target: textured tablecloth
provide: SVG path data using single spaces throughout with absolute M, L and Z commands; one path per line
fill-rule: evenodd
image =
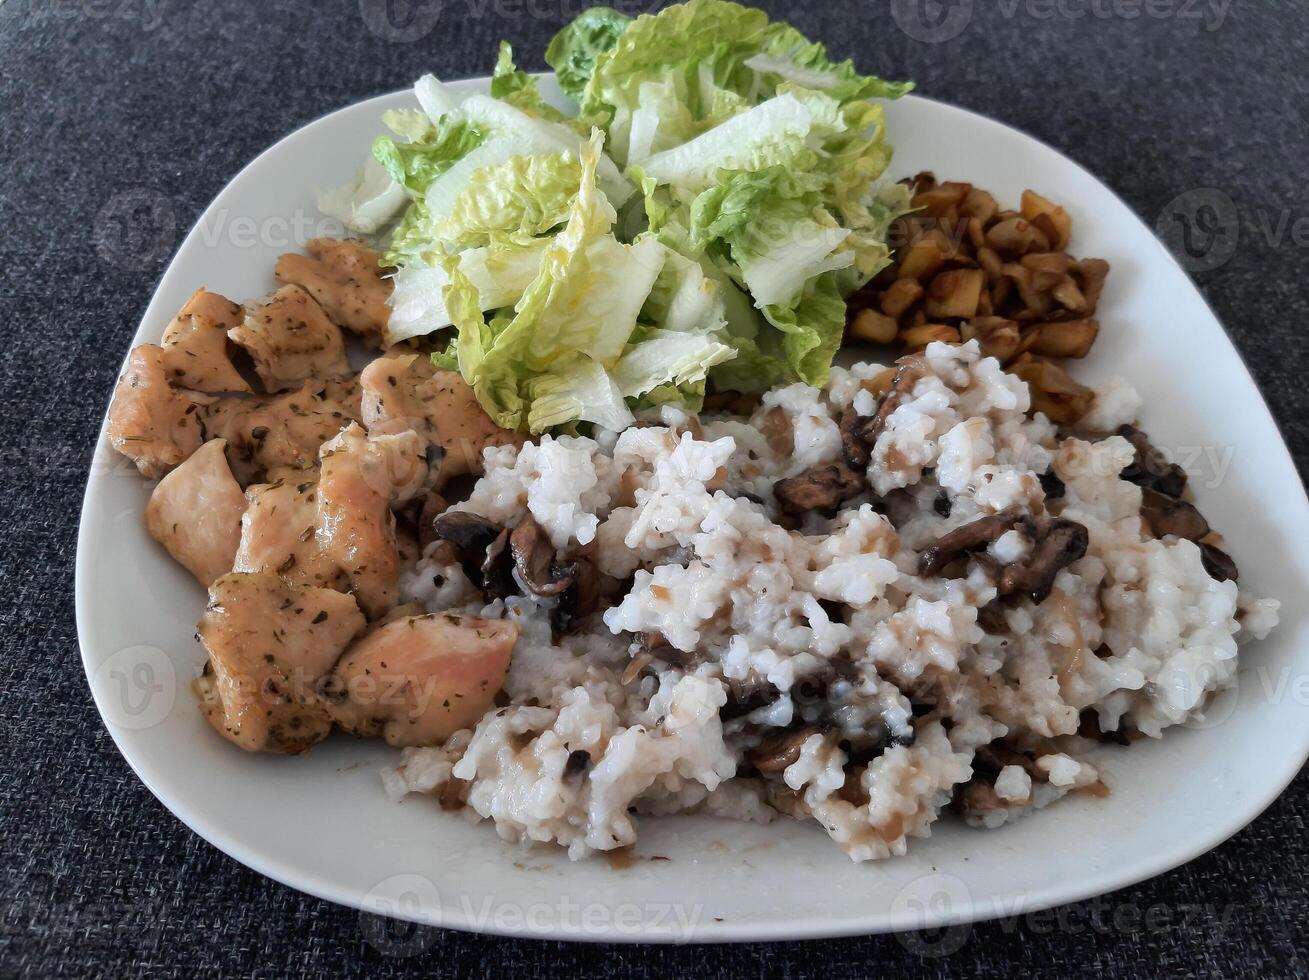
M 511 941 L 446 932 L 382 933 L 378 922 L 292 891 L 245 869 L 196 837 L 155 801 L 119 756 L 92 705 L 78 658 L 72 592 L 78 510 L 91 448 L 124 350 L 173 249 L 219 189 L 254 155 L 290 130 L 349 102 L 405 86 L 425 70 L 452 78 L 488 73 L 499 38 L 512 40 L 526 68 L 541 68 L 544 41 L 582 6 L 580 0 L 474 0 L 186 3 L 177 0 L 7 0 L 0 4 L 0 415 L 4 420 L 0 579 L 0 719 L 0 975 L 7 976 L 527 974 L 678 977 L 770 970 L 784 976 L 1025 974 L 1049 968 L 1067 976 L 1304 974 L 1309 971 L 1309 784 L 1303 776 L 1250 828 L 1190 865 L 1100 901 L 934 937 L 885 937 L 740 947 L 628 948 Z M 1309 318 L 1309 5 L 1301 0 L 893 0 L 775 0 L 762 5 L 871 71 L 918 80 L 921 91 L 1030 131 L 1102 176 L 1149 224 L 1192 221 L 1190 265 L 1254 372 L 1302 469 L 1309 461 L 1309 357 L 1301 337 Z M 148 224 L 127 242 L 105 238 L 125 206 L 152 201 Z

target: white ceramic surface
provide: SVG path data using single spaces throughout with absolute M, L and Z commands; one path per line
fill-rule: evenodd
M 635 863 L 618 870 L 602 859 L 572 863 L 557 849 L 523 850 L 500 841 L 489 823 L 471 824 L 421 797 L 391 804 L 382 792 L 377 771 L 395 757 L 383 744 L 335 737 L 299 758 L 247 755 L 217 737 L 200 718 L 188 686 L 204 661 L 192 631 L 204 601 L 202 590 L 147 537 L 140 517 L 150 489 L 101 437 L 85 497 L 76 567 L 76 608 L 83 659 L 97 704 L 121 752 L 153 793 L 194 831 L 242 863 L 285 884 L 336 902 L 445 926 L 508 934 L 604 940 L 707 941 L 819 937 L 945 925 L 1023 913 L 1100 894 L 1167 870 L 1213 847 L 1253 819 L 1293 777 L 1309 752 L 1309 631 L 1302 601 L 1309 576 L 1309 507 L 1293 464 L 1262 399 L 1215 317 L 1188 279 L 1143 223 L 1106 186 L 1060 154 L 1003 124 L 912 96 L 887 107 L 896 177 L 926 169 L 979 184 L 1011 203 L 1029 186 L 1067 205 L 1075 221 L 1075 252 L 1107 258 L 1114 266 L 1100 314 L 1105 329 L 1079 376 L 1100 379 L 1121 372 L 1148 397 L 1144 417 L 1150 435 L 1198 472 L 1192 477 L 1204 512 L 1228 539 L 1247 587 L 1283 600 L 1283 623 L 1272 639 L 1244 650 L 1240 689 L 1206 726 L 1171 732 L 1164 740 L 1102 753 L 1110 798 L 1074 799 L 997 832 L 973 831 L 947 819 L 899 860 L 854 866 L 813 823 L 740 824 L 706 818 L 643 819 Z M 226 187 L 182 244 L 143 318 L 134 343 L 157 341 L 169 317 L 199 284 L 243 300 L 269 291 L 275 258 L 313 234 L 334 231 L 315 211 L 313 188 L 334 186 L 351 175 L 379 130 L 382 110 L 415 103 L 406 92 L 346 107 L 299 130 L 262 154 Z

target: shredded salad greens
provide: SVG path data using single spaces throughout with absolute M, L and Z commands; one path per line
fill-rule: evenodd
M 633 409 L 670 402 L 697 411 L 707 388 L 756 391 L 791 380 L 823 385 L 845 327 L 845 297 L 889 263 L 888 225 L 910 207 L 908 189 L 881 179 L 891 159 L 879 99 L 898 98 L 912 86 L 861 74 L 788 26 L 728 0 L 691 0 L 633 19 L 603 6 L 586 10 L 552 40 L 545 54 L 562 90 L 578 107 L 567 113 L 545 99 L 534 77 L 516 68 L 510 46 L 502 42 L 489 95 L 449 87 L 427 74 L 414 85 L 419 109 L 388 112 L 369 161 L 351 184 L 320 197 L 320 207 L 362 234 L 379 236 L 395 283 L 387 342 L 423 337 L 438 342 L 437 364 L 459 370 L 497 425 L 536 433 L 583 422 L 618 430 L 631 423 Z

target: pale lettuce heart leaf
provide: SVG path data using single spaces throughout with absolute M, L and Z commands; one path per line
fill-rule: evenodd
M 584 139 L 570 126 L 529 115 L 513 105 L 481 94 L 472 94 L 462 101 L 455 115 L 491 138 L 519 142 L 527 147 L 522 153 L 540 153 L 577 152 Z M 634 188 L 608 156 L 601 154 L 598 167 L 599 184 L 615 206 L 621 206 L 634 192 Z
M 422 75 L 414 85 L 414 94 L 424 112 L 432 124 L 438 124 L 443 116 L 455 112 L 468 93 L 459 91 L 441 82 L 431 73 Z
M 627 131 L 627 147 L 624 159 L 629 167 L 640 164 L 654 154 L 685 143 L 750 107 L 743 99 L 726 90 L 714 89 L 712 95 L 702 99 L 704 113 L 699 117 L 690 110 L 688 94 L 681 90 L 677 77 L 660 81 L 647 81 L 640 85 L 636 108 L 632 111 Z
M 386 338 L 389 345 L 414 337 L 427 335 L 451 325 L 455 321 L 446 304 L 446 290 L 452 280 L 443 261 L 429 263 L 422 255 L 411 258 L 394 276 Z M 460 271 L 477 291 L 477 302 L 482 312 L 513 306 L 536 277 L 548 241 L 540 240 L 522 244 L 476 247 L 458 253 L 456 259 Z
M 617 213 L 597 183 L 603 135 L 597 130 L 582 150 L 580 183 L 563 230 L 546 244 L 536 276 L 515 305 L 512 319 L 498 318 L 487 325 L 482 318 L 484 303 L 456 255 L 443 260 L 451 284 L 446 287 L 446 307 L 459 330 L 457 356 L 460 371 L 498 424 L 538 432 L 574 419 L 611 427 L 620 420 L 616 405 L 628 412 L 607 372 L 621 357 L 637 324 L 637 317 L 663 264 L 664 248 L 652 237 L 628 246 L 618 242 L 610 233 Z M 594 384 L 603 373 L 606 385 Z M 535 408 L 538 397 L 544 406 Z
M 535 375 L 526 382 L 527 396 L 531 406 L 527 418 L 527 429 L 534 434 L 581 419 L 611 430 L 621 430 L 634 423 L 634 418 L 614 380 L 601 364 L 582 354 L 562 359 L 550 373 Z
M 368 235 L 375 234 L 392 221 L 409 202 L 407 191 L 374 159 L 369 158 L 349 182 L 331 191 L 321 192 L 317 195 L 317 206 L 322 213 L 340 220 L 348 230 Z
M 713 184 L 719 170 L 754 170 L 779 165 L 801 172 L 813 165 L 814 154 L 806 142 L 815 120 L 810 108 L 790 93 L 769 100 L 726 121 L 686 143 L 653 155 L 641 162 L 641 172 L 658 184 L 670 184 L 676 196 L 686 200 Z
M 449 249 L 463 249 L 484 246 L 505 237 L 524 239 L 544 234 L 567 220 L 572 200 L 579 190 L 581 171 L 575 154 L 562 153 L 518 156 L 477 169 L 457 195 L 447 215 L 432 226 L 431 237 Z
M 643 331 L 642 339 L 631 345 L 615 365 L 611 373 L 615 385 L 625 397 L 637 397 L 665 385 L 680 386 L 704 381 L 712 367 L 732 359 L 737 351 L 720 339 L 716 333 L 700 333 L 655 329 Z
M 746 59 L 745 65 L 760 74 L 796 84 L 805 88 L 820 90 L 842 102 L 877 98 L 896 99 L 913 90 L 913 83 L 888 81 L 859 73 L 851 61 L 833 62 L 828 56 L 825 44 L 810 41 L 801 33 L 785 23 L 774 23 L 767 28 L 762 52 Z
M 688 332 L 719 329 L 726 321 L 726 311 L 720 283 L 709 277 L 700 262 L 673 249 L 665 247 L 664 262 L 642 310 L 641 317 L 643 322 L 659 325 L 663 330 Z

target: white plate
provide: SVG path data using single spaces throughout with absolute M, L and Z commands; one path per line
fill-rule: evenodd
M 1190 281 L 1142 222 L 1103 183 L 1051 149 L 997 122 L 913 96 L 887 107 L 896 176 L 924 169 L 975 182 L 1013 203 L 1027 186 L 1043 191 L 1072 211 L 1077 254 L 1107 257 L 1114 267 L 1099 315 L 1106 327 L 1080 376 L 1101 379 L 1121 372 L 1146 395 L 1145 423 L 1154 440 L 1200 471 L 1193 478 L 1205 515 L 1226 534 L 1246 587 L 1283 600 L 1283 624 L 1266 643 L 1244 649 L 1239 693 L 1205 730 L 1175 730 L 1162 740 L 1104 752 L 1109 799 L 1073 799 L 1000 831 L 974 831 L 944 819 L 902 859 L 854 866 L 813 823 L 740 824 L 706 818 L 643 819 L 638 854 L 666 858 L 616 870 L 601 858 L 572 864 L 556 849 L 523 850 L 499 841 L 491 825 L 468 823 L 421 797 L 391 804 L 380 789 L 378 770 L 395 757 L 382 743 L 334 738 L 299 758 L 247 755 L 214 735 L 198 714 L 188 686 L 205 659 L 191 634 L 205 597 L 190 577 L 147 537 L 141 517 L 148 486 L 100 440 L 85 498 L 77 560 L 76 607 L 84 663 L 98 707 L 125 758 L 160 800 L 199 835 L 256 871 L 327 900 L 450 927 L 506 934 L 611 940 L 767 940 L 890 931 L 1018 914 L 1099 894 L 1168 870 L 1213 847 L 1252 820 L 1288 783 L 1309 753 L 1309 684 L 1301 665 L 1309 634 L 1302 600 L 1309 577 L 1309 507 L 1292 461 L 1253 382 L 1219 324 Z M 200 284 L 242 300 L 269 291 L 275 257 L 321 229 L 312 191 L 347 179 L 378 132 L 383 109 L 414 104 L 406 92 L 350 106 L 304 127 L 262 154 L 225 188 L 183 243 L 147 310 L 133 343 L 157 341 L 171 315 Z

